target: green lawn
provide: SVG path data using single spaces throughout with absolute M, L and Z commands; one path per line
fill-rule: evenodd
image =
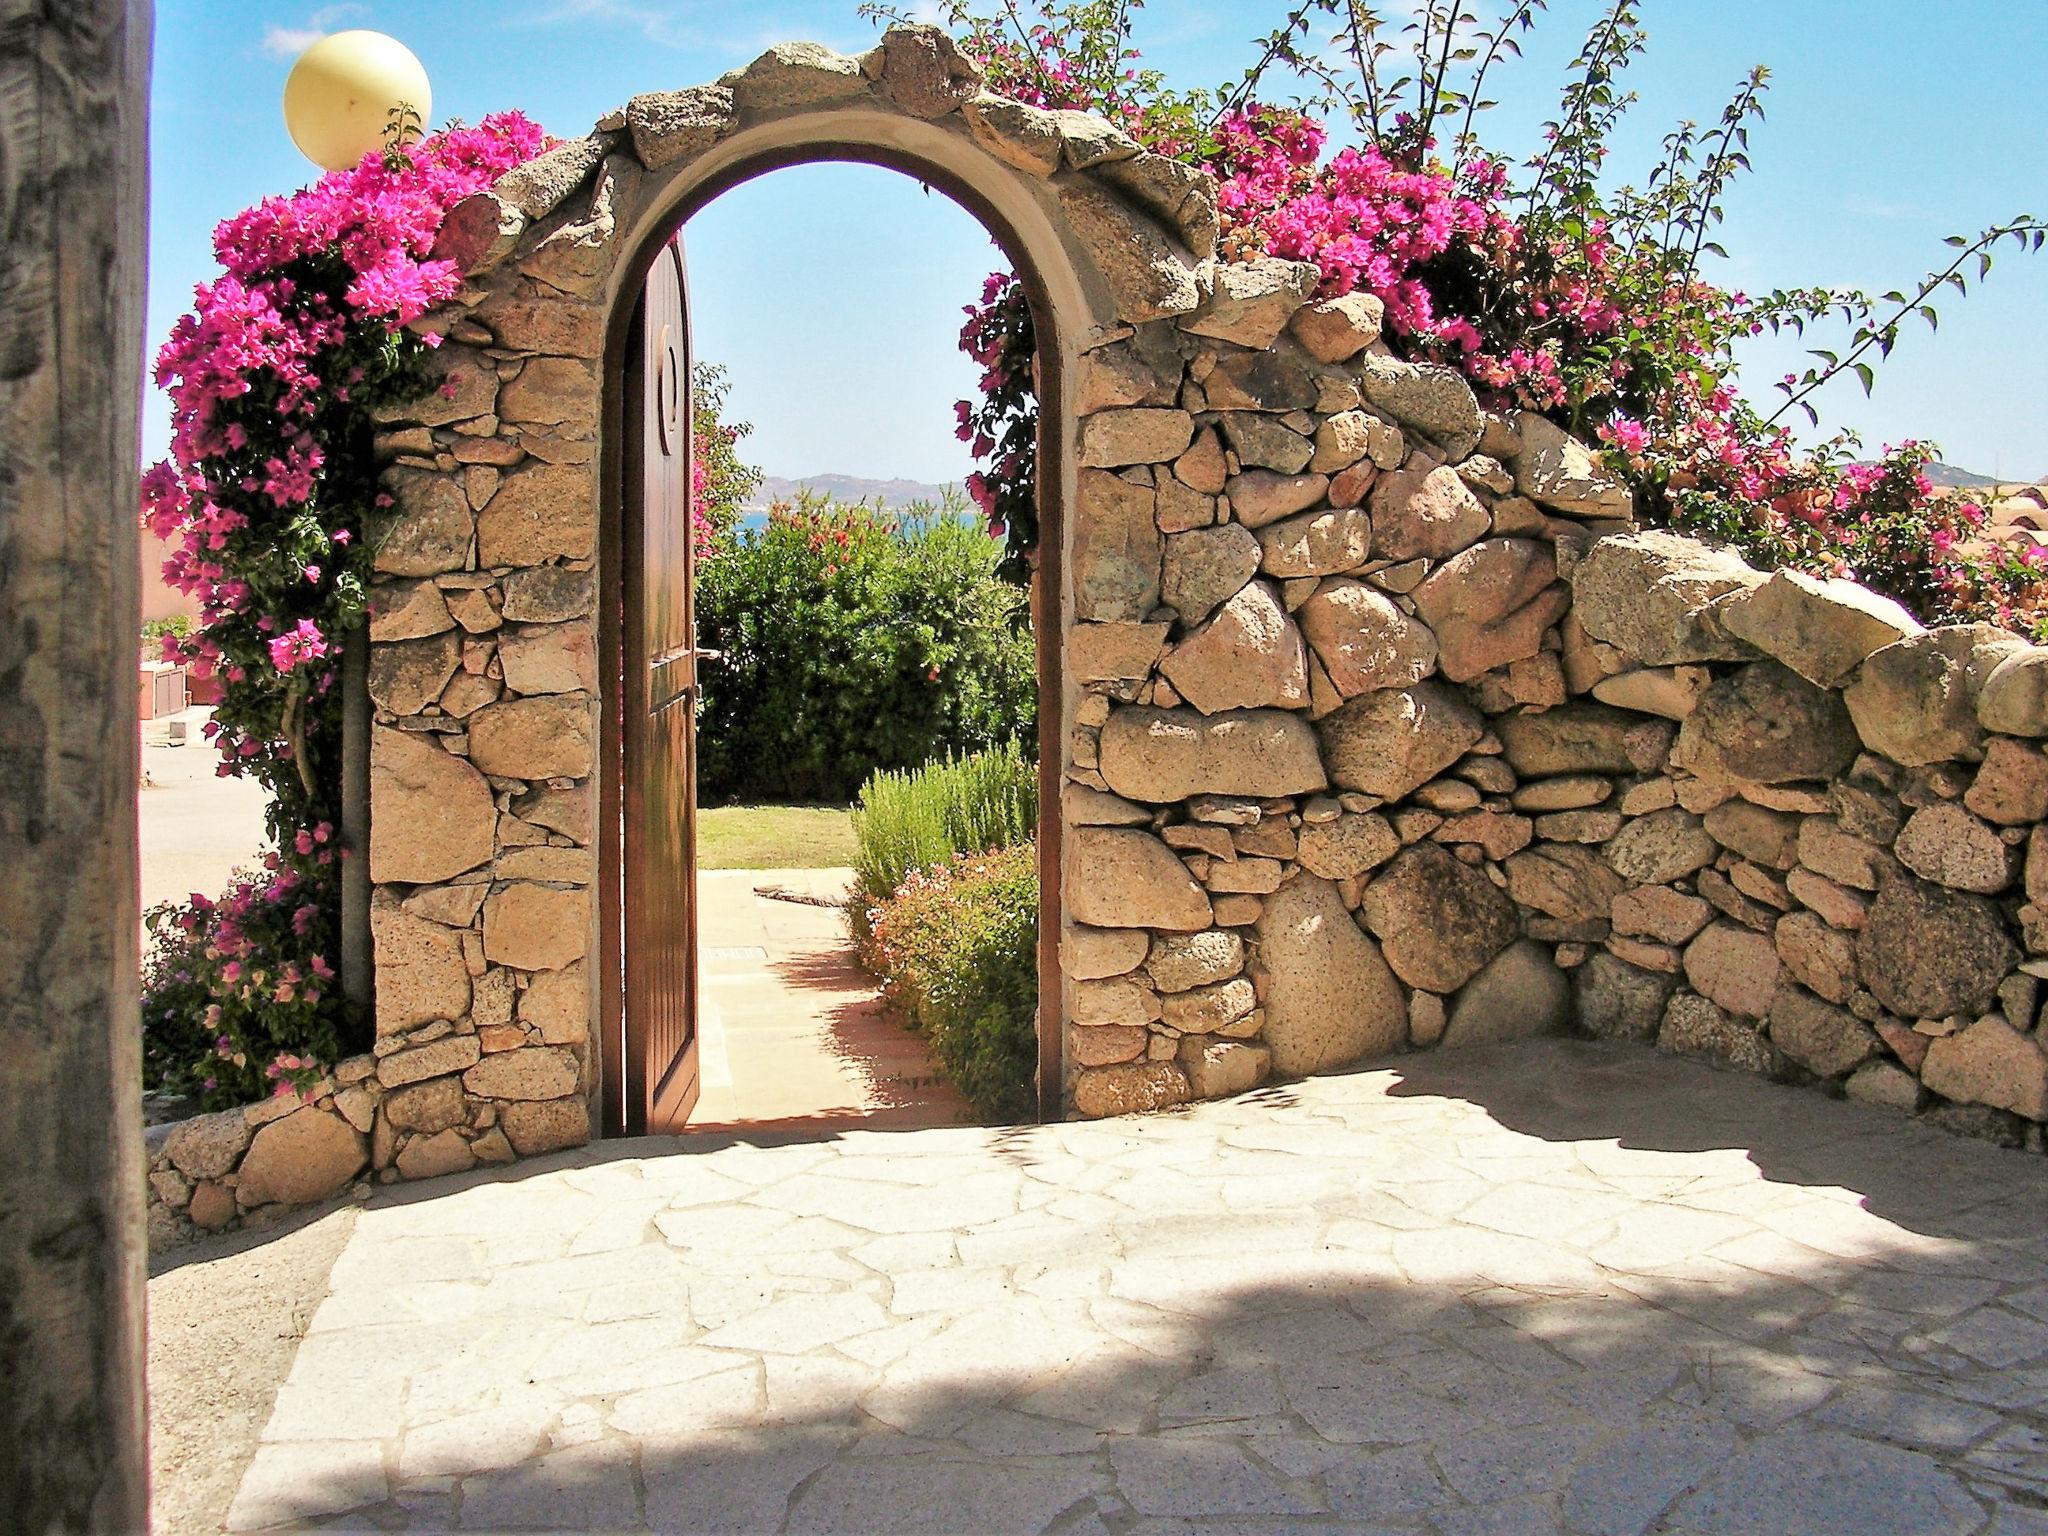
M 845 808 L 809 805 L 742 805 L 699 809 L 697 821 L 698 866 L 707 869 L 815 868 L 848 866 L 853 862 L 854 843 L 849 812 Z

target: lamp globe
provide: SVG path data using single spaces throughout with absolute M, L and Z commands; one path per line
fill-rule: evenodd
M 370 30 L 348 30 L 324 36 L 307 47 L 293 65 L 284 88 L 283 107 L 287 128 L 296 146 L 314 163 L 329 171 L 354 167 L 365 154 L 384 149 L 394 124 L 402 129 L 396 142 L 408 142 L 421 134 L 432 113 L 429 80 L 419 60 L 406 46 L 390 36 Z

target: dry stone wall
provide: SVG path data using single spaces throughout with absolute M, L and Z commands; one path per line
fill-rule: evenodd
M 1062 997 L 1043 1000 L 1043 1027 L 1062 1030 L 1065 1104 L 1082 1116 L 1150 1109 L 1411 1050 L 1571 1030 L 1648 1042 L 1919 1112 L 1957 1128 L 2039 1147 L 2048 1100 L 2037 991 L 2048 964 L 2048 653 L 1983 625 L 1924 631 L 1897 607 L 1850 584 L 1755 572 L 1724 551 L 1630 524 L 1631 498 L 1587 449 L 1541 418 L 1484 411 L 1461 375 L 1394 356 L 1369 296 L 1312 302 L 1313 269 L 1279 260 L 1218 264 L 1214 185 L 1096 119 L 991 96 L 941 32 L 906 26 L 859 59 L 787 44 L 709 86 L 640 97 L 452 212 L 439 250 L 470 274 L 456 305 L 422 321 L 445 335 L 438 388 L 390 416 L 377 440 L 392 504 L 380 534 L 370 667 L 376 1043 L 315 1093 L 187 1122 L 153 1141 L 151 1224 L 159 1239 L 227 1225 L 377 1180 L 442 1174 L 585 1142 L 595 1087 L 599 539 L 603 351 L 610 317 L 637 289 L 626 250 L 747 147 L 908 146 L 1032 228 L 1066 394 L 1047 403 L 1048 525 L 1064 529 L 1063 608 L 1055 622 L 1064 684 Z
M 1196 314 L 1141 327 L 1088 359 L 1071 655 L 1081 699 L 1066 792 L 1071 1099 L 1083 1115 L 1152 1108 L 1410 1050 L 1573 1031 L 1646 1043 L 1924 1115 L 1949 1127 L 2039 1149 L 2048 1112 L 2048 1058 L 2037 1026 L 2048 951 L 2048 652 L 1986 624 L 1923 629 L 1901 607 L 1846 581 L 1756 572 L 1725 549 L 1630 524 L 1631 498 L 1586 449 L 1540 417 L 1485 412 L 1456 373 L 1391 356 L 1371 299 L 1305 303 L 1312 272 L 1270 260 L 1228 270 Z

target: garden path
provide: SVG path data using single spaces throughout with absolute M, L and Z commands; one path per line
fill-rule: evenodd
M 822 1132 L 835 1129 L 899 1130 L 965 1124 L 973 1119 L 968 1105 L 936 1066 L 922 1041 L 893 1021 L 880 1003 L 873 980 L 854 963 L 842 907 L 852 880 L 848 869 L 700 871 L 698 878 L 701 999 L 700 1098 L 690 1128 L 756 1132 Z
M 237 1495 L 229 1526 L 660 1531 L 1364 1532 L 2015 1533 L 2048 1530 L 2048 1183 L 2041 1158 L 1956 1139 L 1869 1109 L 1625 1046 L 1539 1042 L 1425 1057 L 1146 1118 L 1001 1130 L 964 1128 L 803 1139 L 611 1143 L 493 1173 L 379 1191 L 359 1214 Z

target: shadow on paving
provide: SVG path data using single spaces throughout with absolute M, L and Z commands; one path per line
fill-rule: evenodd
M 843 908 L 849 870 L 779 871 L 789 886 L 712 873 L 703 876 L 705 1027 L 703 1091 L 693 1116 L 693 1127 L 722 1131 L 834 1130 L 868 1121 L 875 1126 L 908 1129 L 971 1123 L 972 1110 L 935 1063 L 926 1043 L 879 1005 L 875 980 L 855 963 Z
M 1441 1272 L 1421 1286 L 1368 1281 L 1331 1269 L 1224 1296 L 1203 1291 L 1196 1262 L 1108 1324 L 1125 1348 L 1022 1372 L 976 1358 L 966 1339 L 952 1373 L 860 1405 L 826 1367 L 799 1359 L 702 1377 L 673 1394 L 673 1408 L 629 1408 L 634 1444 L 601 1438 L 355 1512 L 332 1529 L 867 1533 L 1402 1531 L 1908 1536 L 2037 1530 L 2025 1510 L 2048 1501 L 2037 1405 L 2045 1390 L 1978 1367 L 1949 1379 L 1901 1333 L 1896 1275 L 1867 1286 L 1859 1265 L 1833 1263 L 1799 1283 L 1627 1286 L 1606 1297 L 1547 1298 L 1548 1276 Z M 1985 1293 L 2007 1267 L 1959 1256 L 1910 1272 L 1911 1306 L 1946 1310 Z M 1841 1326 L 1780 1346 L 1838 1292 L 1861 1298 Z M 305 1509 L 354 1505 L 362 1486 L 349 1476 L 305 1489 Z M 1910 1314 L 1918 1326 L 1942 1322 L 1939 1311 Z M 2002 1504 L 2014 1520 L 1987 1524 Z
M 767 968 L 795 995 L 831 996 L 834 1000 L 809 1004 L 826 1027 L 834 1056 L 856 1069 L 871 1094 L 870 1112 L 880 1115 L 924 1105 L 936 1087 L 952 1098 L 949 1079 L 934 1065 L 923 1039 L 898 1022 L 876 991 L 877 982 L 853 960 L 850 947 L 842 942 L 838 947 L 799 951 L 772 960 Z
M 1303 1084 L 1174 1117 L 987 1133 L 935 1132 L 920 1166 L 916 1138 L 870 1138 L 826 1159 L 759 1152 L 733 1196 L 706 1201 L 715 1163 L 623 1142 L 555 1161 L 553 1174 L 602 1211 L 637 1196 L 667 1216 L 650 1244 L 687 1293 L 623 1306 L 635 1249 L 550 1261 L 531 1324 L 487 1308 L 463 1378 L 411 1366 L 403 1434 L 264 1449 L 285 1503 L 248 1503 L 342 1529 L 1154 1533 L 1295 1530 L 1819 1535 L 2039 1532 L 2048 1498 L 2048 1188 L 2026 1157 L 1917 1130 L 1895 1118 L 1647 1053 L 1547 1043 L 1399 1063 L 1398 1072 Z M 432 1257 L 484 1219 L 450 1204 L 445 1220 L 407 1222 L 349 1279 L 358 1309 L 436 1281 Z M 887 1222 L 990 1178 L 1054 1187 L 1006 1215 L 964 1215 L 932 1239 L 950 1258 L 921 1260 Z M 432 1337 L 417 1323 L 350 1325 L 306 1342 L 357 1362 L 374 1341 Z M 825 1214 L 820 1190 L 840 1180 L 870 1180 L 875 1223 Z M 415 1424 L 411 1404 L 460 1384 L 441 1415 Z M 522 1292 L 494 1269 L 484 1290 L 516 1314 Z M 588 1299 L 569 1305 L 562 1289 L 587 1273 Z M 669 1348 L 656 1320 L 688 1312 Z M 550 1178 L 531 1164 L 498 1179 Z

